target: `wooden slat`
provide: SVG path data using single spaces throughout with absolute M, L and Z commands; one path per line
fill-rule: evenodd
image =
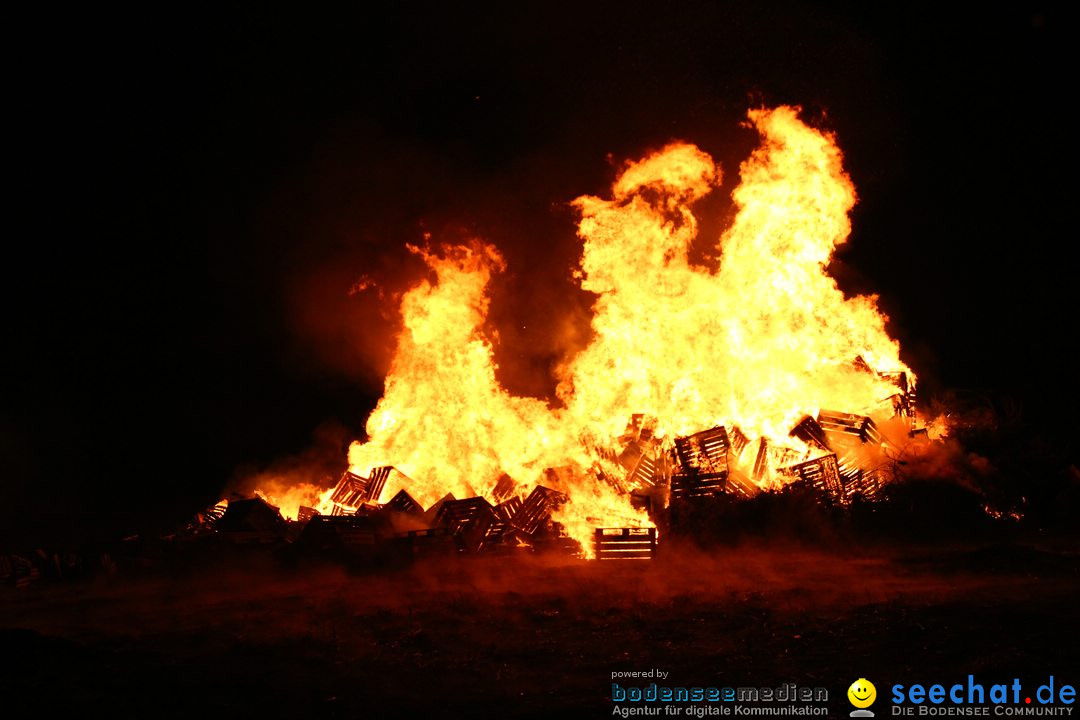
M 486 515 L 494 516 L 491 504 L 485 499 L 480 496 L 466 499 L 446 501 L 442 504 L 436 516 L 436 526 L 445 528 L 455 535 L 465 533 L 478 521 Z

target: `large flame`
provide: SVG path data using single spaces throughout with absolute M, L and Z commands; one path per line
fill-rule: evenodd
M 598 448 L 613 447 L 635 413 L 655 418 L 655 436 L 665 439 L 722 424 L 782 444 L 799 445 L 786 434 L 796 421 L 822 407 L 874 414 L 896 389 L 889 382 L 852 364 L 860 356 L 876 369 L 908 372 L 873 297 L 846 298 L 825 270 L 834 249 L 847 239 L 855 193 L 833 136 L 803 124 L 792 107 L 748 113 L 763 142 L 740 167 L 740 183 L 733 194 L 738 214 L 719 240 L 719 266 L 697 266 L 689 260 L 698 225 L 691 206 L 720 183 L 720 171 L 706 152 L 680 142 L 624 167 L 607 198 L 587 196 L 576 199 L 583 249 L 578 275 L 582 288 L 595 294 L 592 344 L 562 367 L 558 390 L 561 408 L 537 399 L 511 396 L 497 381 L 491 343 L 484 332 L 488 280 L 505 265 L 496 248 L 479 241 L 434 251 L 412 247 L 433 273 L 406 293 L 400 306 L 404 323 L 382 397 L 367 423 L 368 442 L 353 444 L 348 457 L 352 471 L 364 476 L 378 465 L 393 465 L 410 477 L 407 490 L 426 507 L 449 492 L 458 497 L 488 495 L 504 473 L 524 489 L 545 478 L 571 497 L 556 516 L 588 552 L 594 526 L 646 526 L 648 518 L 595 472 L 604 459 Z M 389 485 L 381 493 L 384 500 L 400 489 Z M 759 482 L 783 482 L 772 476 Z
M 495 248 L 476 240 L 467 246 L 444 246 L 442 254 L 410 246 L 435 274 L 434 282 L 425 279 L 406 293 L 400 306 L 404 322 L 383 395 L 367 422 L 368 443 L 354 443 L 349 452 L 349 466 L 365 475 L 377 465 L 393 465 L 413 479 L 407 490 L 426 507 L 448 492 L 459 498 L 487 494 L 503 473 L 524 481 L 536 478 L 549 463 L 551 443 L 558 438 L 556 417 L 542 400 L 509 396 L 496 379 L 492 345 L 483 332 L 489 301 L 486 294 L 491 274 L 504 268 L 503 259 Z M 382 494 L 388 497 L 399 488 L 386 487 Z
M 676 144 L 627 167 L 615 184 L 612 200 L 584 196 L 574 202 L 582 215 L 582 287 L 598 294 L 593 321 L 597 339 L 568 366 L 559 393 L 575 420 L 614 439 L 631 413 L 645 413 L 659 419 L 661 433 L 687 434 L 719 424 L 737 425 L 746 433 L 782 438 L 801 417 L 823 407 L 867 412 L 896 391 L 888 382 L 856 368 L 851 361 L 860 355 L 876 369 L 907 370 L 898 358 L 899 345 L 887 335 L 874 297 L 846 298 L 825 270 L 834 249 L 846 240 L 851 227 L 847 215 L 855 201 L 854 187 L 841 166 L 841 156 L 832 136 L 801 124 L 793 107 L 749 113 L 764 142 L 741 167 L 741 180 L 733 195 L 739 212 L 719 241 L 720 265 L 717 269 L 692 265 L 687 257 L 698 227 L 690 206 L 720 179 L 710 157 L 691 145 Z

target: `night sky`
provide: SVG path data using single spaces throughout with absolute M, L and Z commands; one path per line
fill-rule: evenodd
M 551 365 L 583 341 L 590 302 L 568 278 L 579 248 L 568 200 L 606 189 L 618 164 L 678 138 L 698 143 L 722 164 L 726 177 L 702 233 L 710 243 L 719 234 L 740 163 L 757 141 L 739 122 L 751 105 L 800 104 L 808 122 L 835 131 L 860 197 L 851 238 L 831 269 L 847 292 L 877 292 L 927 396 L 957 388 L 991 400 L 1076 461 L 1078 393 L 1070 344 L 1076 334 L 1073 189 L 1068 166 L 1074 122 L 1062 109 L 1075 85 L 1065 51 L 1073 27 L 1053 5 L 1022 5 L 970 13 L 896 5 L 890 12 L 810 3 L 649 3 L 458 7 L 417 3 L 368 3 L 352 14 L 71 17 L 29 35 L 9 106 L 22 128 L 8 139 L 22 169 L 15 204 L 32 217 L 5 242 L 5 386 L 0 425 L 0 538 L 105 535 L 172 522 L 217 499 L 225 486 L 246 474 L 311 448 L 331 457 L 359 434 L 380 390 L 395 331 L 394 303 L 347 291 L 365 274 L 378 279 L 387 298 L 414 282 L 422 270 L 404 243 L 481 236 L 504 251 L 509 270 L 496 281 L 491 317 L 503 381 L 515 393 L 552 394 Z

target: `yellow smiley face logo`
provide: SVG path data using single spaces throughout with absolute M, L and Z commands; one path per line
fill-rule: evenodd
M 874 685 L 864 678 L 860 678 L 849 687 L 847 694 L 851 704 L 857 708 L 866 708 L 873 704 L 876 698 L 876 689 Z

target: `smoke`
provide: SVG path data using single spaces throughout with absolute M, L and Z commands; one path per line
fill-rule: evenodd
M 990 460 L 978 453 L 967 450 L 959 440 L 949 437 L 937 442 L 915 444 L 899 456 L 901 479 L 932 480 L 943 480 L 953 482 L 972 491 L 979 491 L 984 480 L 993 476 L 996 470 Z
M 285 517 L 295 519 L 299 506 L 314 506 L 318 504 L 319 496 L 336 481 L 342 470 L 343 461 L 351 438 L 351 430 L 335 422 L 327 421 L 319 425 L 313 433 L 311 444 L 301 452 L 278 459 L 263 468 L 241 468 L 225 490 L 226 497 L 233 495 L 248 497 L 258 494 L 279 508 Z

